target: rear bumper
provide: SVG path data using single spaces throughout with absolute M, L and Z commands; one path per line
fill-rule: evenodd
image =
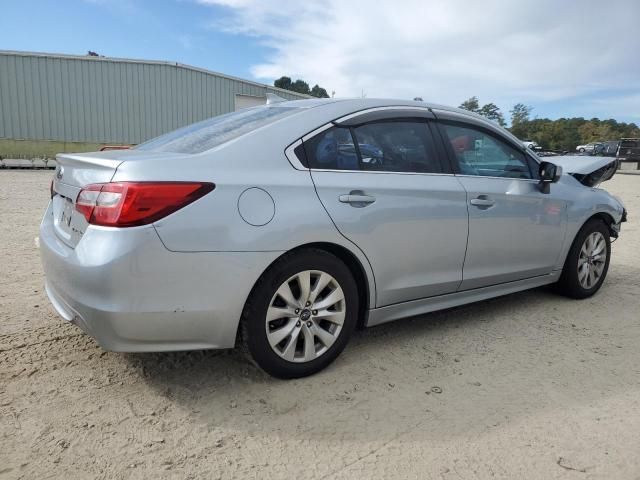
M 228 348 L 234 346 L 238 324 L 244 304 L 252 286 L 269 264 L 279 256 L 280 252 L 213 252 L 185 253 L 171 252 L 165 248 L 152 226 L 123 229 L 89 227 L 74 250 L 65 244 L 54 233 L 51 212 L 49 208 L 40 228 L 40 247 L 45 276 L 46 291 L 53 306 L 63 318 L 75 324 L 98 341 L 107 350 L 133 352 L 183 350 L 210 348 Z

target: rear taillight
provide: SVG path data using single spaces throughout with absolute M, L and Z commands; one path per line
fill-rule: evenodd
M 214 189 L 215 185 L 211 183 L 189 182 L 119 182 L 117 183 L 91 184 L 81 190 L 76 200 L 76 210 L 83 214 L 88 223 L 101 226 L 128 227 L 148 224 L 156 221 L 184 207 L 205 195 Z

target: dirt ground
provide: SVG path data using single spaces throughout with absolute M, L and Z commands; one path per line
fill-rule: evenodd
M 105 352 L 77 329 L 56 316 L 43 291 L 43 276 L 34 238 L 48 199 L 50 172 L 0 171 L 0 478 L 236 478 L 240 479 L 317 478 L 418 479 L 521 478 L 549 479 L 556 478 L 640 479 L 640 220 L 640 176 L 619 175 L 603 186 L 623 198 L 630 213 L 621 238 L 614 245 L 610 273 L 599 295 L 583 301 L 567 300 L 543 288 L 358 332 L 342 355 L 327 371 L 303 380 L 279 381 L 264 375 L 236 352 L 199 352 L 160 354 L 121 354 Z

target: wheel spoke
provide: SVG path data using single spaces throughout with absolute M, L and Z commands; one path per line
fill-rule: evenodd
M 590 268 L 589 273 L 589 279 L 588 284 L 590 289 L 594 284 L 596 280 L 596 277 L 595 272 L 593 268 Z
M 335 336 L 329 332 L 318 325 L 314 325 L 312 330 L 315 336 L 322 342 L 325 347 L 329 348 L 333 344 L 335 340 Z
M 300 289 L 299 305 L 304 306 L 309 299 L 311 278 L 310 276 L 311 272 L 309 271 L 299 272 L 297 278 Z
M 303 360 L 308 361 L 313 360 L 316 356 L 315 345 L 315 341 L 314 336 L 309 328 L 305 325 L 302 330 L 304 337 L 304 351 L 303 349 L 304 355 Z
M 315 309 L 322 310 L 332 306 L 344 299 L 344 296 L 341 289 L 337 288 L 328 295 L 317 303 L 313 304 Z
M 599 237 L 594 247 L 594 252 L 593 250 L 592 255 L 598 255 L 602 253 L 606 245 L 604 238 L 600 237 Z
M 593 250 L 593 234 L 592 234 L 587 237 L 587 250 L 589 254 L 590 255 Z
M 291 335 L 296 328 L 296 320 L 290 320 L 287 324 L 276 330 L 272 331 L 267 334 L 269 342 L 272 347 L 275 347 L 283 341 L 286 338 Z
M 596 274 L 596 278 L 599 279 L 604 269 L 604 263 L 599 263 L 594 265 L 594 269 Z
M 296 308 L 300 306 L 299 302 L 294 296 L 292 292 L 288 282 L 286 282 L 280 286 L 276 293 L 285 301 L 288 306 L 292 308 Z
M 340 310 L 330 311 L 325 309 L 323 310 L 319 310 L 314 317 L 318 320 L 326 320 L 332 323 L 339 325 L 343 325 L 345 314 L 345 312 Z
M 280 307 L 272 306 L 268 308 L 266 320 L 268 322 L 279 319 L 297 317 L 295 310 L 289 307 Z
M 293 361 L 295 356 L 296 347 L 299 334 L 300 334 L 301 328 L 295 327 L 287 344 L 281 354 L 283 358 L 289 361 Z
M 584 262 L 581 266 L 578 271 L 578 276 L 580 283 L 584 285 L 588 274 L 589 268 L 588 262 Z
M 319 276 L 313 289 L 310 294 L 309 299 L 311 303 L 315 302 L 317 297 L 332 280 L 331 276 L 323 272 Z
M 586 242 L 585 242 L 582 247 L 580 252 L 580 256 L 581 258 L 585 258 L 589 256 L 589 254 L 587 250 L 587 247 Z

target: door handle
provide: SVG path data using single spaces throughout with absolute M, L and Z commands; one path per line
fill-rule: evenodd
M 353 191 L 348 194 L 344 194 L 339 196 L 339 201 L 342 203 L 348 203 L 352 206 L 357 207 L 362 207 L 372 203 L 376 200 L 374 196 L 366 195 L 360 191 Z
M 487 208 L 493 206 L 496 202 L 488 197 L 490 196 L 484 195 L 479 195 L 478 197 L 471 200 L 470 203 L 475 206 Z

